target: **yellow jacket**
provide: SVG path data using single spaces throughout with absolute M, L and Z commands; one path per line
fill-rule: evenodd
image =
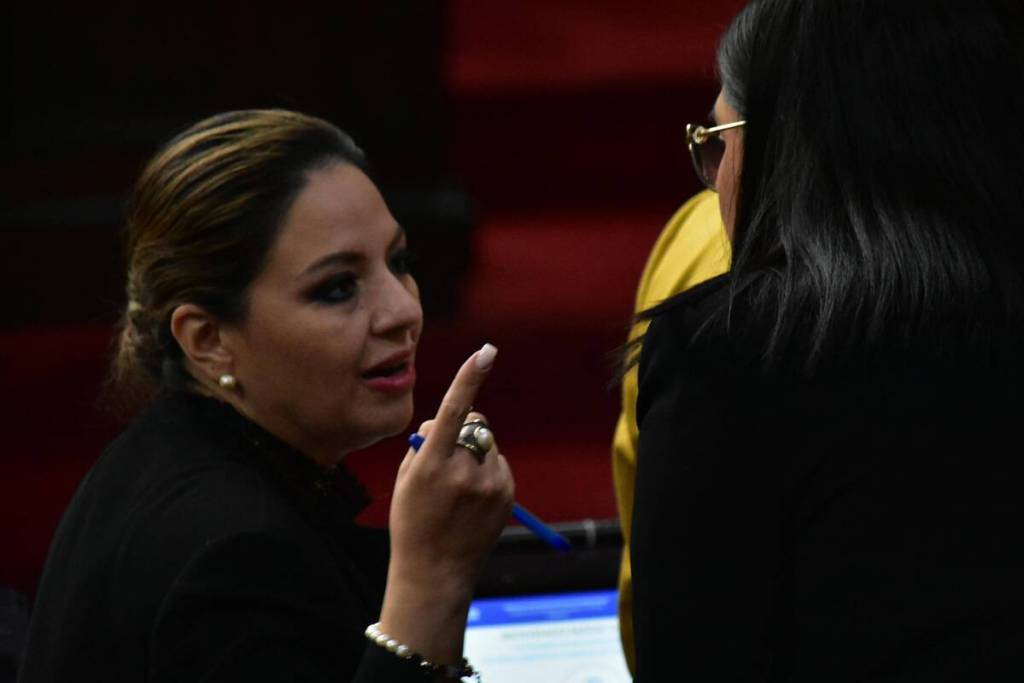
M 684 204 L 671 219 L 661 233 L 649 257 L 639 285 L 636 300 L 636 311 L 640 312 L 680 292 L 728 270 L 731 257 L 731 249 L 720 215 L 717 195 L 705 190 Z M 634 366 L 625 376 L 622 385 L 622 408 L 613 440 L 613 474 L 624 542 L 619 584 L 619 613 L 621 634 L 625 656 L 631 672 L 635 670 L 632 616 L 632 600 L 629 543 L 632 517 L 638 432 L 635 409 L 638 390 L 637 370 Z M 647 329 L 645 323 L 633 326 L 629 339 L 639 337 Z

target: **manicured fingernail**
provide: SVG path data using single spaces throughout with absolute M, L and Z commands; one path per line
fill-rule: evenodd
M 483 370 L 489 369 L 492 365 L 499 349 L 487 342 L 476 354 L 475 363 L 477 368 Z

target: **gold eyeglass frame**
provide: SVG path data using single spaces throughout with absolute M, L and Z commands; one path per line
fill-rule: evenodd
M 705 178 L 698 149 L 702 145 L 712 136 L 720 137 L 721 132 L 741 127 L 748 123 L 744 120 L 734 122 L 711 127 L 695 124 L 686 124 L 686 138 L 688 148 L 695 171 L 698 177 L 705 186 L 714 191 L 716 187 Z

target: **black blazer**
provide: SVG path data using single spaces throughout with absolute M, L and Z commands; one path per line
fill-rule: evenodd
M 826 360 L 816 372 L 804 376 L 793 366 L 765 372 L 758 357 L 768 328 L 739 303 L 733 314 L 744 334 L 729 333 L 711 314 L 723 304 L 729 276 L 719 277 L 670 301 L 652 323 L 642 346 L 638 408 L 640 434 L 632 547 L 637 681 L 935 681 L 1024 680 L 1024 501 L 1020 437 L 1021 367 L 942 363 L 895 350 L 878 352 L 869 360 Z
M 160 396 L 104 453 L 79 487 L 53 539 L 34 609 L 20 680 L 27 683 L 47 681 L 422 681 L 416 666 L 368 643 L 362 631 L 378 617 L 387 561 L 386 535 L 354 525 L 352 519 L 365 503 L 361 488 L 341 469 L 325 472 L 221 402 L 191 394 L 169 391 Z

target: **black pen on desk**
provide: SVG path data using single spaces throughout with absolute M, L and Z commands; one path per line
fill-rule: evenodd
M 567 553 L 572 547 L 567 539 L 519 504 L 513 503 L 512 513 L 515 518 L 519 522 L 536 536 L 555 549 Z M 418 451 L 425 441 L 425 437 L 417 433 L 413 433 L 408 438 L 408 442 L 414 451 Z

